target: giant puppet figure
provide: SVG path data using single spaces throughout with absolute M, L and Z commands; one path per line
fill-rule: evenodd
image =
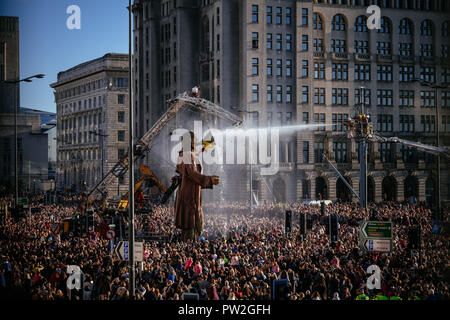
M 183 151 L 180 151 L 177 163 L 176 170 L 179 176 L 174 178 L 180 183 L 176 196 L 175 203 L 175 223 L 176 227 L 182 230 L 182 240 L 186 241 L 190 239 L 194 241 L 198 240 L 203 230 L 203 220 L 201 192 L 202 188 L 208 189 L 212 189 L 213 185 L 219 184 L 219 177 L 215 176 L 207 176 L 202 174 L 202 166 L 195 154 L 195 150 L 196 140 L 193 132 L 190 131 L 182 137 L 184 153 L 189 149 L 189 139 L 190 141 L 190 150 L 187 154 L 183 155 Z

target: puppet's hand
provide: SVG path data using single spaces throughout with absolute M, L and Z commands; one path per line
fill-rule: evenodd
M 212 176 L 211 179 L 213 185 L 218 185 L 219 183 L 219 177 L 217 176 Z

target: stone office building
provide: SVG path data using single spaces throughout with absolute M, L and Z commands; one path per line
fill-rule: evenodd
M 354 0 L 288 0 L 200 1 L 136 0 L 134 6 L 134 60 L 136 68 L 136 119 L 139 131 L 143 134 L 166 108 L 164 101 L 197 84 L 201 85 L 202 96 L 226 108 L 242 109 L 249 125 L 262 127 L 298 124 L 326 124 L 311 131 L 304 131 L 282 137 L 280 141 L 280 172 L 273 176 L 260 176 L 258 166 L 233 166 L 234 174 L 227 175 L 232 190 L 227 199 L 249 199 L 250 185 L 257 192 L 260 200 L 295 201 L 315 199 L 320 195 L 331 200 L 352 198 L 343 183 L 322 158 L 324 152 L 359 193 L 359 172 L 358 143 L 349 137 L 344 121 L 354 115 L 364 86 L 366 112 L 370 114 L 374 128 L 380 135 L 400 137 L 429 144 L 436 144 L 436 130 L 438 125 L 442 145 L 449 145 L 450 119 L 450 89 L 435 89 L 410 81 L 415 78 L 447 86 L 450 82 L 449 34 L 450 30 L 450 2 L 437 0 L 423 1 L 395 0 L 374 1 Z M 420 200 L 432 200 L 436 187 L 436 157 L 398 144 L 370 143 L 368 158 L 368 197 L 371 202 L 392 199 L 403 201 L 413 194 Z M 381 8 L 381 29 L 368 30 L 366 8 L 374 3 Z M 441 200 L 448 200 L 450 194 L 449 169 L 446 161 L 441 161 Z M 436 107 L 440 118 L 436 120 Z
M 90 191 L 128 150 L 128 54 L 109 53 L 101 57 L 78 65 L 65 71 L 59 72 L 56 83 L 50 84 L 54 91 L 57 108 L 57 152 L 56 183 L 58 190 L 64 190 L 76 192 Z M 128 190 L 128 178 L 126 174 L 122 179 L 116 179 L 112 186 L 108 186 L 108 197 L 120 195 Z

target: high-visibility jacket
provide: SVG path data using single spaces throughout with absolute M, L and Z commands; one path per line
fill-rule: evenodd
M 378 294 L 374 297 L 373 301 L 374 300 L 389 300 L 386 296 Z
M 369 297 L 365 294 L 361 294 L 357 296 L 355 300 L 369 300 Z
M 395 296 L 391 296 L 390 299 L 391 300 L 403 300 L 399 297 Z

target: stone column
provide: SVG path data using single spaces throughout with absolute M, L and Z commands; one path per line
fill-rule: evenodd
M 329 177 L 328 180 L 328 199 L 324 199 L 326 200 L 330 200 L 334 201 L 337 199 L 336 190 L 336 183 L 338 179 L 338 177 Z
M 383 178 L 381 177 L 374 177 L 375 191 L 374 189 L 375 197 L 375 202 L 377 203 L 382 201 L 383 199 L 382 188 L 382 184 Z

